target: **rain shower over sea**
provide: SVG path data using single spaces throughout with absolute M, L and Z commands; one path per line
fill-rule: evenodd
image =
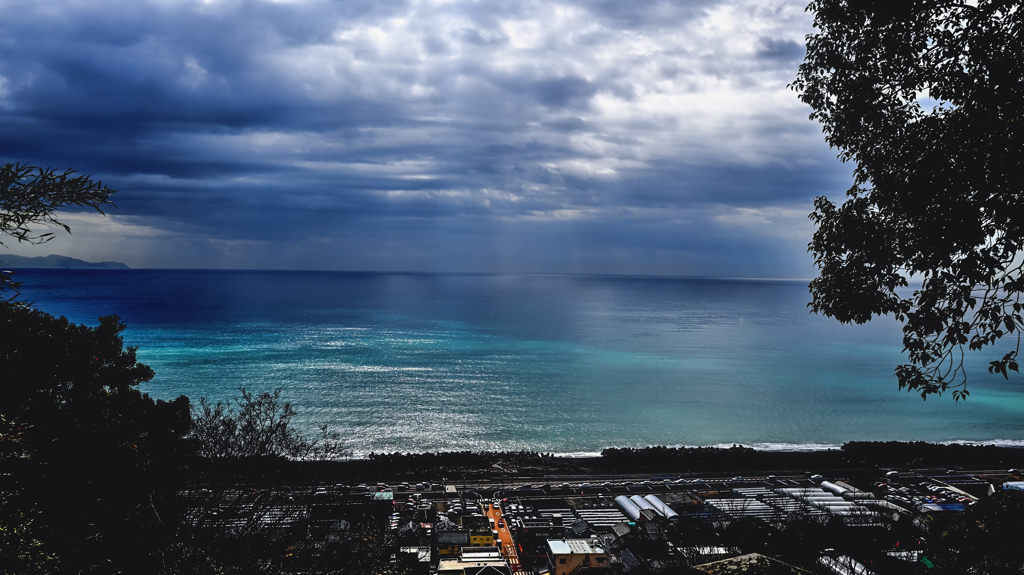
M 1007 380 L 987 373 L 987 361 L 1003 348 L 968 355 L 971 397 L 957 404 L 948 395 L 927 400 L 898 390 L 892 369 L 902 362 L 900 326 L 885 317 L 863 326 L 847 326 L 809 313 L 806 282 L 645 277 L 532 275 L 450 275 L 330 272 L 155 270 L 25 270 L 19 271 L 24 300 L 49 313 L 94 326 L 101 315 L 118 314 L 128 326 L 123 338 L 157 374 L 142 390 L 157 398 L 228 399 L 242 386 L 258 392 L 280 387 L 299 412 L 302 425 L 329 424 L 344 433 L 354 453 L 471 450 L 530 450 L 563 454 L 594 453 L 611 446 L 743 444 L 761 448 L 812 449 L 859 440 L 977 441 L 1024 445 L 1024 378 Z

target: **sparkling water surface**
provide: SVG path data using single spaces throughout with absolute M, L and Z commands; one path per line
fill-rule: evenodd
M 903 362 L 900 327 L 886 318 L 851 327 L 807 312 L 807 282 L 590 276 L 389 274 L 383 273 L 170 270 L 20 270 L 23 298 L 42 310 L 93 326 L 100 315 L 118 314 L 128 326 L 124 339 L 158 375 L 141 389 L 153 396 L 223 399 L 236 396 L 240 385 L 257 392 L 281 387 L 305 427 L 327 423 L 345 434 L 354 453 L 456 450 L 530 450 L 568 454 L 593 453 L 610 446 L 745 444 L 763 448 L 823 447 L 856 440 L 996 441 L 1009 444 L 1024 443 L 1024 383 L 1019 376 L 1008 381 L 986 373 L 987 361 L 1006 351 L 969 354 L 971 399 L 956 404 L 947 396 L 928 399 L 898 391 L 892 368 Z

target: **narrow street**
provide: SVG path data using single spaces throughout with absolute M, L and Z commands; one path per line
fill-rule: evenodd
M 513 573 L 521 572 L 520 566 L 513 540 L 508 528 L 505 524 L 500 510 L 491 503 L 486 503 L 486 513 L 489 519 L 493 520 L 494 528 L 498 532 L 499 541 L 496 542 Z

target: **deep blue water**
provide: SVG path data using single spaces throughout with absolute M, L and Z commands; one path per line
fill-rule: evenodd
M 849 440 L 1024 441 L 1024 381 L 992 376 L 984 368 L 995 352 L 970 355 L 970 400 L 956 404 L 947 396 L 927 400 L 898 390 L 892 371 L 902 360 L 899 325 L 885 319 L 850 327 L 808 313 L 806 282 L 583 276 L 381 274 L 373 273 L 164 270 L 22 270 L 23 298 L 45 311 L 94 326 L 97 316 L 116 313 L 129 325 L 124 339 L 158 375 L 142 389 L 155 397 L 232 398 L 240 385 L 258 391 L 281 387 L 300 413 L 303 425 L 329 423 L 347 435 L 354 452 L 525 449 L 561 453 L 595 452 L 608 446 L 745 444 L 759 446 L 835 445 Z

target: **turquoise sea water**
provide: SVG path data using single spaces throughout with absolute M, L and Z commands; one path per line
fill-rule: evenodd
M 902 362 L 899 325 L 885 319 L 850 327 L 808 313 L 806 282 L 582 276 L 382 274 L 367 273 L 161 270 L 22 270 L 23 297 L 44 311 L 94 325 L 98 316 L 117 313 L 129 326 L 124 339 L 158 375 L 142 389 L 155 397 L 231 398 L 240 385 L 256 391 L 280 387 L 297 408 L 303 425 L 327 423 L 343 431 L 355 453 L 454 450 L 533 450 L 566 454 L 596 452 L 609 446 L 745 444 L 768 448 L 820 447 L 855 440 L 993 441 L 1024 444 L 1024 380 L 991 376 L 984 367 L 995 353 L 969 355 L 971 398 L 957 405 L 947 396 L 927 400 L 897 390 L 892 368 Z

